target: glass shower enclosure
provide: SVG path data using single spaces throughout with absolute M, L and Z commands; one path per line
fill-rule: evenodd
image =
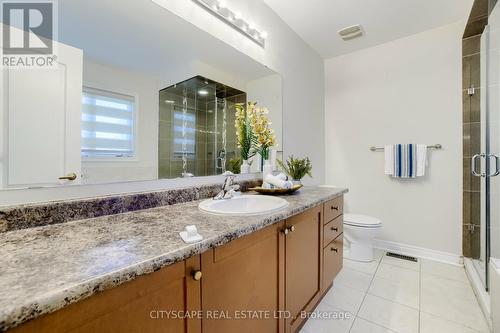
M 246 93 L 239 90 L 201 76 L 197 76 L 161 90 L 159 94 L 159 113 L 158 160 L 158 179 L 198 176 L 205 176 L 221 174 L 228 169 L 230 160 L 238 156 L 234 123 L 235 119 L 235 103 L 246 103 Z
M 481 37 L 481 75 L 481 118 L 481 153 L 473 156 L 471 160 L 471 168 L 473 176 L 480 177 L 481 210 L 480 225 L 480 256 L 471 260 L 487 292 L 490 287 L 489 262 L 491 258 L 500 258 L 500 137 L 500 10 L 497 6 L 491 13 L 486 27 Z

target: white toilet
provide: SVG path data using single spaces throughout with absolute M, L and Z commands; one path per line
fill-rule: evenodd
M 364 262 L 370 262 L 374 260 L 373 247 L 373 240 L 378 234 L 382 226 L 382 220 L 372 217 L 363 215 L 351 214 L 345 214 L 343 223 L 344 229 L 344 237 L 347 241 L 347 247 L 345 253 L 345 257 L 352 260 Z

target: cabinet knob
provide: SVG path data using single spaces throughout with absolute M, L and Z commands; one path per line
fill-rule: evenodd
M 331 209 L 334 210 L 338 211 L 339 209 L 339 207 L 337 206 L 331 206 Z
M 202 272 L 198 270 L 197 271 L 193 271 L 191 274 L 194 280 L 197 281 L 201 280 L 202 276 Z
M 337 232 L 338 232 L 338 228 L 334 227 L 331 227 L 331 230 Z
M 77 177 L 76 173 L 72 172 L 74 173 L 70 173 L 65 176 L 60 177 L 57 179 L 62 180 L 67 180 L 74 181 Z
M 338 249 L 332 247 L 331 250 L 332 251 L 338 253 Z
M 281 231 L 286 235 L 287 235 L 291 232 L 294 232 L 295 230 L 295 226 L 289 226 L 291 227 L 286 227 Z

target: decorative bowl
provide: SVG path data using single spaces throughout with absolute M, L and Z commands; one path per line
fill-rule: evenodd
M 249 190 L 255 191 L 259 193 L 270 195 L 277 195 L 290 194 L 298 190 L 304 186 L 301 184 L 297 184 L 292 187 L 293 188 L 287 189 L 281 189 L 277 188 L 273 189 L 266 189 L 261 187 L 257 187 L 249 188 Z

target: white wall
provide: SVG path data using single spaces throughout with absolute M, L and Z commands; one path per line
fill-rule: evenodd
M 375 216 L 383 220 L 383 228 L 380 239 L 461 255 L 462 223 L 461 210 L 462 174 L 461 40 L 465 24 L 456 23 L 346 55 L 328 59 L 325 63 L 325 73 L 326 183 L 333 185 L 346 186 L 351 190 L 346 197 L 346 211 Z M 373 145 L 382 146 L 390 143 L 410 143 L 443 144 L 443 150 L 430 151 L 430 162 L 426 177 L 413 180 L 397 180 L 384 175 L 384 153 L 372 152 L 368 148 Z
M 182 0 L 153 0 L 157 3 L 200 28 L 230 45 L 283 76 L 283 143 L 284 155 L 310 156 L 313 166 L 313 179 L 305 179 L 305 184 L 324 184 L 325 167 L 324 148 L 324 74 L 323 60 L 273 11 L 261 0 L 234 0 L 228 1 L 228 6 L 234 11 L 243 13 L 246 19 L 253 22 L 262 31 L 266 31 L 268 35 L 265 48 L 262 48 L 193 2 Z
M 159 93 L 158 82 L 154 78 L 124 69 L 98 63 L 84 58 L 83 79 L 84 86 L 132 96 L 136 97 L 136 108 L 135 148 L 136 156 L 132 159 L 118 159 L 110 161 L 89 161 L 84 158 L 82 162 L 83 184 L 93 184 L 107 182 L 148 180 L 157 179 L 158 152 L 158 139 Z
M 277 74 L 273 74 L 256 80 L 249 81 L 246 86 L 247 100 L 257 102 L 257 105 L 263 107 L 267 107 L 269 111 L 269 115 L 268 116 L 271 123 L 271 127 L 275 132 L 277 145 L 275 145 L 272 149 L 277 151 L 277 158 L 282 160 L 283 144 L 283 112 L 282 81 L 281 76 Z M 251 172 L 259 172 L 261 169 L 261 156 L 257 154 L 249 160 L 251 164 L 250 168 Z M 271 159 L 271 163 L 276 162 Z M 274 163 L 274 168 L 277 168 Z
M 269 118 L 272 124 L 271 125 L 275 132 L 277 140 L 277 146 L 275 147 L 278 151 L 282 150 L 283 125 L 282 127 L 283 116 L 282 80 L 280 75 L 274 74 L 259 79 L 248 82 L 246 86 L 247 100 L 250 101 L 257 101 L 257 106 L 269 108 Z

